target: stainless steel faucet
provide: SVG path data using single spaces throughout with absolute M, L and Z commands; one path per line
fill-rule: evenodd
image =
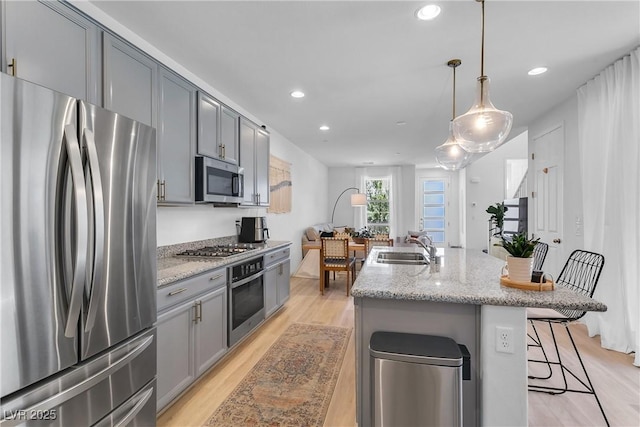
M 420 238 L 415 238 L 407 234 L 405 241 L 407 243 L 414 243 L 419 245 L 423 247 L 429 255 L 431 261 L 436 259 L 437 248 L 433 245 L 433 241 L 429 236 L 425 235 L 418 237 Z M 420 239 L 423 238 L 427 240 L 429 244 L 426 244 Z

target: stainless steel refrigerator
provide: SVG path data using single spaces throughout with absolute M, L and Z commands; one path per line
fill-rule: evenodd
M 5 74 L 1 74 L 0 132 L 1 190 L 0 379 L 1 402 L 0 425 L 57 425 L 61 426 L 120 425 L 155 426 L 156 337 L 156 146 L 154 129 L 117 114 Z

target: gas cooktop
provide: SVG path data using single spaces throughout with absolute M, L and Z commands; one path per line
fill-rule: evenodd
M 234 244 L 210 246 L 194 249 L 187 250 L 183 252 L 176 254 L 177 257 L 186 257 L 209 258 L 222 258 L 243 253 L 247 251 L 258 249 L 254 244 L 248 243 L 237 243 Z

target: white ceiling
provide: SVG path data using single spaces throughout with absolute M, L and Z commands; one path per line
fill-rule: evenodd
M 434 148 L 445 141 L 452 112 L 452 71 L 445 63 L 454 57 L 463 60 L 456 72 L 457 114 L 465 113 L 473 101 L 476 79 L 480 73 L 480 41 L 481 5 L 474 0 L 442 1 L 235 1 L 95 1 L 91 2 L 208 83 L 276 131 L 328 166 L 414 164 L 420 167 L 435 166 Z M 571 96 L 579 86 L 640 44 L 640 1 L 485 1 L 486 20 L 485 72 L 491 79 L 491 97 L 496 107 L 512 112 L 515 119 L 511 136 L 516 136 L 536 117 Z M 435 21 L 418 21 L 413 13 L 428 2 L 441 5 L 443 11 Z M 527 76 L 528 69 L 543 65 L 550 71 L 535 77 Z M 304 90 L 306 97 L 297 101 L 288 95 L 294 89 Z M 318 129 L 324 123 L 332 128 L 325 133 Z

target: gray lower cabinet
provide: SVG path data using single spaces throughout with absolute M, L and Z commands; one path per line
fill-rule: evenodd
M 289 299 L 290 289 L 290 248 L 286 248 L 277 250 L 264 255 L 265 263 L 264 288 L 265 310 L 265 316 L 269 317 Z
M 191 384 L 217 362 L 227 351 L 227 300 L 226 269 L 220 269 L 184 280 L 158 290 L 158 308 L 157 333 L 158 339 L 157 370 L 157 410 L 160 411 L 183 392 Z
M 158 146 L 157 154 L 158 172 L 158 202 L 170 204 L 190 204 L 194 202 L 194 157 L 196 138 L 196 87 L 167 69 L 161 66 L 159 76 L 159 91 L 157 136 Z
M 289 299 L 290 293 L 290 260 L 288 259 L 282 262 L 278 265 L 277 284 L 277 305 L 281 306 Z
M 158 316 L 157 327 L 157 410 L 159 411 L 176 397 L 195 380 L 194 357 L 194 327 L 193 323 L 195 307 L 192 301 L 174 308 L 163 314 Z
M 156 128 L 156 104 L 158 63 L 139 50 L 118 38 L 107 33 L 103 33 L 103 79 L 104 107 L 110 110 Z
M 99 28 L 89 20 L 59 2 L 13 1 L 2 1 L 3 46 L 2 70 L 9 74 L 95 104 L 100 104 L 99 83 L 101 78 L 100 65 L 100 47 Z
M 270 137 L 268 132 L 242 116 L 240 122 L 240 160 L 239 164 L 244 170 L 244 198 L 241 205 L 246 206 L 269 206 L 269 167 L 270 145 Z

